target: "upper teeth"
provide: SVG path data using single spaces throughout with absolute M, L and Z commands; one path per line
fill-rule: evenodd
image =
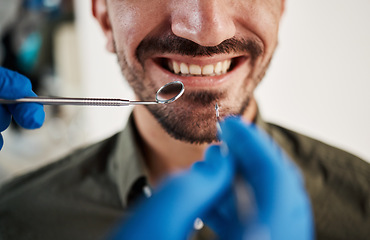
M 226 73 L 229 69 L 231 64 L 231 60 L 227 60 L 215 63 L 216 64 L 210 64 L 202 66 L 201 65 L 191 64 L 181 63 L 171 60 L 168 63 L 170 70 L 174 72 L 175 74 L 188 75 L 197 75 L 195 76 L 205 75 L 209 76 L 218 75 Z

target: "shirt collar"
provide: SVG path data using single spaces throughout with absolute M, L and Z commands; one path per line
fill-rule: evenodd
M 145 167 L 144 159 L 139 146 L 138 141 L 138 135 L 137 130 L 135 126 L 132 113 L 124 130 L 119 134 L 117 143 L 109 161 L 109 175 L 116 184 L 118 188 L 118 192 L 121 202 L 124 207 L 127 207 L 128 203 L 128 197 L 132 188 L 136 182 L 140 179 L 145 179 L 146 174 Z

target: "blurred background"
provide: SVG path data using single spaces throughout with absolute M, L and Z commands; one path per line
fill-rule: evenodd
M 370 162 L 370 61 L 370 0 L 355 0 L 350 2 L 342 0 L 295 0 L 286 2 L 286 12 L 282 21 L 279 46 L 266 77 L 258 88 L 256 95 L 261 113 L 265 120 L 279 124 L 348 151 Z M 105 51 L 105 40 L 97 22 L 91 17 L 91 0 L 0 0 L 0 65 L 15 70 L 29 77 L 38 95 L 51 95 L 77 97 L 98 97 L 133 98 L 133 93 L 121 75 L 115 56 Z M 46 109 L 47 117 L 44 126 L 40 129 L 33 131 L 21 129 L 14 123 L 3 134 L 5 141 L 4 146 L 0 153 L 0 183 L 17 175 L 32 170 L 55 160 L 78 148 L 110 136 L 123 128 L 131 109 L 126 107 L 101 108 L 97 107 L 48 107 Z

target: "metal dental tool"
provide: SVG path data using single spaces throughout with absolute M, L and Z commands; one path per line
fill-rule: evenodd
M 219 137 L 221 137 L 222 131 L 220 124 L 219 107 L 217 102 L 215 105 L 216 117 L 217 121 L 216 122 L 217 134 L 218 132 Z M 228 153 L 228 149 L 227 145 L 223 142 L 221 142 L 221 152 L 225 157 Z
M 166 104 L 171 103 L 177 100 L 183 93 L 185 89 L 183 83 L 179 81 L 173 81 L 175 82 L 170 82 L 161 87 L 156 93 L 155 97 L 155 101 L 133 101 L 124 99 L 102 98 L 77 98 L 55 97 L 28 97 L 17 99 L 10 100 L 6 99 L 0 99 L 0 104 L 5 104 L 28 103 L 39 103 L 45 105 L 71 105 L 94 106 L 120 106 L 143 105 L 162 104 Z

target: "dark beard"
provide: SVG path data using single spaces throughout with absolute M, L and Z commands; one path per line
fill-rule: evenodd
M 148 106 L 149 110 L 159 122 L 163 129 L 174 138 L 178 140 L 197 144 L 217 142 L 216 120 L 217 122 L 215 107 L 216 102 L 222 102 L 224 93 L 212 93 L 204 91 L 204 92 L 191 93 L 186 95 L 181 98 L 181 106 L 195 102 L 205 110 L 199 111 L 193 111 L 192 107 L 178 107 L 169 105 L 158 108 L 155 106 Z M 243 99 L 240 107 L 235 109 L 227 108 L 223 108 L 222 111 L 228 115 L 242 115 L 246 110 L 250 100 L 251 95 L 247 94 Z
M 251 98 L 251 93 L 244 90 L 244 94 L 240 96 L 229 96 L 228 92 L 216 91 L 208 91 L 186 92 L 186 88 L 183 96 L 175 102 L 167 105 L 150 105 L 146 107 L 158 121 L 162 127 L 169 135 L 178 140 L 199 144 L 217 141 L 216 123 L 215 106 L 216 102 L 221 106 L 223 115 L 243 115 L 247 108 Z M 251 57 L 252 64 L 255 62 L 256 58 L 263 53 L 261 43 L 252 39 L 246 40 L 231 39 L 225 41 L 218 46 L 212 47 L 204 47 L 190 41 L 170 34 L 155 38 L 149 38 L 142 41 L 137 49 L 136 55 L 144 70 L 144 61 L 154 53 L 175 53 L 183 55 L 199 56 L 219 54 L 224 53 L 243 53 L 247 52 Z M 140 100 L 147 101 L 154 100 L 155 92 L 158 88 L 151 79 L 145 77 L 145 72 L 136 71 L 134 68 L 129 66 L 126 60 L 125 52 L 116 51 L 121 69 L 128 82 Z M 247 76 L 243 84 L 242 89 L 246 89 L 249 81 L 257 83 L 258 79 L 252 80 L 251 76 Z M 232 107 L 222 103 L 230 98 L 233 102 Z

